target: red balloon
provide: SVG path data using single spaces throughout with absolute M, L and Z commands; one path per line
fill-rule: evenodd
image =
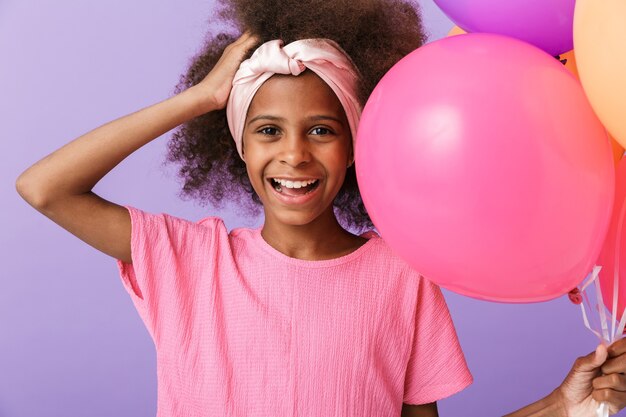
M 616 320 L 620 319 L 622 313 L 626 307 L 626 159 L 621 159 L 616 171 L 615 198 L 609 230 L 603 247 L 597 262 L 602 268 L 598 277 L 600 284 L 604 303 L 611 312 L 613 305 L 613 289 L 616 282 L 617 284 L 618 305 L 616 313 Z

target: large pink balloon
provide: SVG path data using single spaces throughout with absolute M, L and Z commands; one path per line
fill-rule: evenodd
M 357 177 L 366 208 L 382 236 L 394 250 L 418 271 L 439 285 L 462 294 L 482 299 L 506 302 L 532 302 L 548 300 L 566 293 L 582 281 L 596 260 L 606 233 L 613 201 L 614 173 L 611 149 L 605 130 L 594 114 L 578 81 L 554 58 L 527 43 L 494 34 L 469 34 L 442 39 L 418 49 L 401 60 L 383 77 L 368 100 L 361 119 L 356 146 Z
M 616 170 L 615 198 L 610 225 L 605 242 L 597 262 L 598 265 L 602 266 L 599 277 L 604 302 L 608 309 L 612 312 L 613 304 L 613 291 L 615 280 L 617 278 L 617 288 L 618 302 L 616 314 L 618 321 L 626 306 L 626 158 L 622 158 Z

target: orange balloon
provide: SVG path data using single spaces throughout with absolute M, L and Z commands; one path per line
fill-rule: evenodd
M 564 65 L 574 76 L 580 80 L 579 75 L 575 54 L 573 50 L 566 53 L 560 55 L 559 58 L 561 61 L 565 61 Z M 611 142 L 615 164 L 617 165 L 623 156 L 624 154 L 624 147 L 609 134 L 608 135 Z
M 560 55 L 559 58 L 562 62 L 564 61 L 565 68 L 569 70 L 578 80 L 579 76 L 575 57 L 574 50 L 570 51 Z
M 614 140 L 609 136 L 611 138 L 612 146 L 614 157 L 615 164 L 617 165 L 624 156 L 624 152 L 625 150 L 621 145 L 621 144 Z
M 626 37 L 626 0 L 576 0 L 574 23 L 574 42 L 578 69 L 581 82 L 588 98 L 594 110 L 606 128 L 622 146 L 626 146 L 626 45 L 624 41 Z
M 454 26 L 449 32 L 447 36 L 449 36 L 448 37 L 462 34 L 466 34 L 467 32 L 457 26 Z

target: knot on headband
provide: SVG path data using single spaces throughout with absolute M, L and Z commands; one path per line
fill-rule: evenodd
M 283 47 L 283 42 L 279 40 L 268 41 L 260 46 L 249 59 L 242 62 L 234 77 L 233 84 L 226 107 L 228 126 L 236 144 L 239 155 L 243 158 L 242 148 L 243 134 L 246 116 L 252 99 L 262 84 L 274 74 L 298 75 L 308 68 L 319 76 L 323 81 L 327 83 L 336 95 L 345 111 L 350 127 L 354 145 L 358 123 L 362 109 L 358 100 L 357 83 L 359 78 L 358 71 L 349 56 L 341 49 L 337 43 L 329 39 L 318 38 L 295 41 Z
M 257 49 L 249 60 L 242 62 L 239 70 L 236 74 L 233 84 L 241 84 L 252 81 L 258 76 L 266 72 L 282 74 L 289 74 L 297 76 L 306 69 L 305 65 L 299 59 L 289 56 L 282 47 L 282 41 L 278 40 L 273 40 L 262 45 Z

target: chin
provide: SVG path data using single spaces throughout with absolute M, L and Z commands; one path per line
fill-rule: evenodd
M 319 217 L 321 213 L 314 214 L 312 213 L 304 213 L 293 212 L 289 213 L 274 213 L 274 218 L 279 222 L 285 225 L 294 226 L 303 226 L 307 225 L 311 223 Z

